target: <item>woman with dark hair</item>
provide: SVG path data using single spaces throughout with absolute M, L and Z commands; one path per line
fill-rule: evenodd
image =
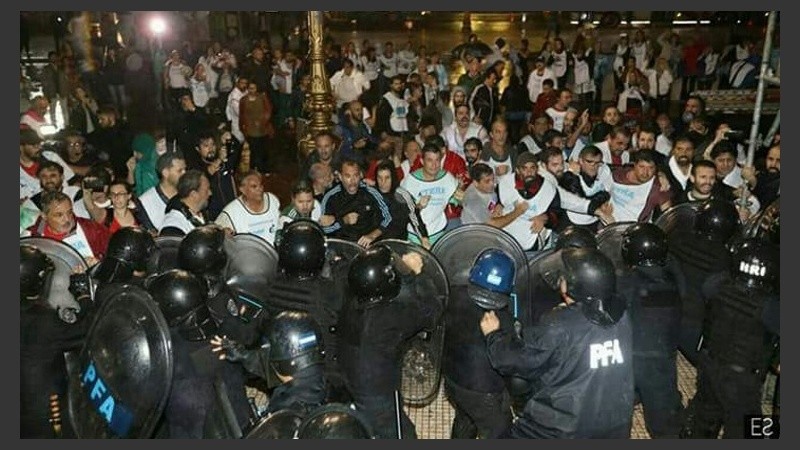
M 378 163 L 376 171 L 376 186 L 389 208 L 392 220 L 389 226 L 382 235 L 383 240 L 391 238 L 405 240 L 408 235 L 407 227 L 410 222 L 416 234 L 422 237 L 423 246 L 430 248 L 427 230 L 421 218 L 420 213 L 410 193 L 398 185 L 400 181 L 394 164 L 391 160 L 387 159 Z
M 111 205 L 101 210 L 102 214 L 94 215 L 95 221 L 105 226 L 112 235 L 119 229 L 124 227 L 141 226 L 152 232 L 156 231 L 150 224 L 143 207 L 134 199 L 132 186 L 125 181 L 121 180 L 114 180 L 109 187 L 109 196 Z

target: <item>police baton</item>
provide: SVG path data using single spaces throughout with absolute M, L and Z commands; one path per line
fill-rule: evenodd
M 395 395 L 396 416 L 397 438 L 402 439 L 401 417 L 400 408 L 399 392 L 396 389 L 394 393 Z

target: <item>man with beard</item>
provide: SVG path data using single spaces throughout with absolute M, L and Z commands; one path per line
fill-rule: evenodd
M 326 193 L 333 185 L 337 178 L 334 174 L 331 166 L 322 162 L 318 162 L 311 165 L 309 169 L 309 176 L 308 180 L 313 190 L 313 196 L 316 202 L 321 203 Z
M 764 171 L 758 171 L 752 166 L 745 166 L 742 170 L 742 176 L 746 181 L 751 192 L 757 197 L 762 205 L 769 205 L 780 195 L 780 145 L 779 144 L 770 148 L 767 153 L 764 165 Z
M 87 136 L 87 142 L 100 153 L 102 159 L 104 159 L 102 155 L 106 156 L 108 161 L 110 161 L 113 169 L 115 178 L 127 179 L 128 169 L 126 163 L 133 154 L 131 143 L 134 138 L 127 124 L 118 122 L 117 112 L 112 107 L 103 107 L 98 112 L 98 121 L 99 127 Z
M 311 166 L 317 163 L 322 163 L 330 167 L 332 173 L 338 171 L 340 167 L 341 158 L 336 145 L 337 139 L 332 133 L 325 131 L 315 136 L 315 148 L 308 156 L 300 173 L 300 177 L 310 177 Z
M 346 160 L 342 163 L 340 183 L 326 192 L 321 203 L 323 213 L 320 222 L 326 235 L 355 242 L 364 247 L 368 247 L 371 243 L 380 237 L 389 225 L 392 219 L 388 208 L 379 191 L 363 182 L 361 169 L 357 162 L 350 160 Z
M 62 176 L 62 185 L 66 188 L 68 180 L 74 176 L 74 173 L 59 155 L 50 151 L 43 151 L 41 146 L 42 140 L 33 130 L 27 129 L 20 129 L 20 202 L 32 197 L 42 189 L 41 182 L 37 177 L 37 173 L 40 165 L 43 160 L 48 160 L 59 164 L 63 169 L 65 176 Z
M 528 125 L 528 134 L 523 137 L 517 145 L 517 151 L 520 155 L 523 151 L 527 151 L 535 155 L 547 148 L 546 143 L 544 141 L 544 136 L 547 131 L 552 128 L 553 121 L 549 115 L 545 114 L 534 116 L 532 116 Z
M 464 156 L 466 160 L 468 170 L 478 162 L 483 149 L 483 143 L 480 139 L 476 138 L 469 138 L 464 144 Z
M 48 192 L 63 192 L 68 195 L 73 202 L 78 201 L 82 196 L 81 188 L 74 186 L 65 186 L 63 177 L 64 169 L 61 165 L 55 162 L 44 159 L 38 164 L 38 168 L 36 175 L 39 180 L 41 191 L 32 196 L 23 203 L 23 206 L 32 210 L 41 211 L 42 196 Z
M 358 100 L 352 100 L 347 105 L 341 122 L 337 127 L 338 134 L 342 137 L 342 141 L 339 150 L 340 157 L 356 160 L 362 167 L 366 166 L 367 161 L 377 146 L 376 142 L 372 136 L 363 120 L 363 104 Z
M 526 152 L 519 156 L 516 161 L 515 172 L 498 178 L 498 195 L 499 201 L 503 206 L 503 212 L 507 214 L 514 210 L 518 202 L 527 201 L 528 209 L 504 228 L 519 243 L 523 250 L 528 251 L 544 250 L 547 246 L 552 233 L 551 229 L 557 226 L 555 211 L 561 206 L 557 188 L 553 184 L 546 181 L 542 176 L 537 174 L 538 168 L 535 155 Z
M 693 119 L 705 114 L 706 105 L 705 101 L 702 97 L 695 95 L 691 95 L 685 100 L 683 113 L 680 118 L 673 123 L 673 127 L 677 135 L 678 134 L 684 133 L 689 131 L 689 126 Z
M 630 163 L 630 154 L 627 150 L 631 138 L 630 133 L 624 126 L 614 126 L 611 130 L 606 139 L 602 142 L 596 143 L 595 146 L 602 151 L 603 158 L 603 162 L 610 166 L 621 166 Z
M 683 203 L 708 200 L 714 196 L 714 188 L 717 183 L 716 176 L 716 168 L 714 164 L 709 161 L 699 161 L 692 165 L 688 183 L 686 189 L 681 192 L 677 197 L 673 197 L 673 203 L 677 205 Z
M 579 115 L 578 111 L 570 107 L 564 117 L 563 128 L 562 132 L 566 137 L 563 150 L 566 158 L 576 159 L 580 152 L 589 142 L 588 135 L 591 130 L 591 120 L 588 108 Z M 577 157 L 571 158 L 573 154 Z
M 234 179 L 234 171 L 229 167 L 224 154 L 219 151 L 215 135 L 207 130 L 200 133 L 194 147 L 194 151 L 186 153 L 187 170 L 201 170 L 209 180 L 211 188 L 211 194 L 207 210 L 208 217 L 212 218 L 217 217 L 226 205 L 236 199 L 236 183 Z
M 156 230 L 160 230 L 163 225 L 167 207 L 170 201 L 177 194 L 179 181 L 186 171 L 186 163 L 181 153 L 175 152 L 168 152 L 158 157 L 156 164 L 156 169 L 160 180 L 158 184 L 143 193 L 139 199 L 147 215 L 149 221 Z
M 658 134 L 658 130 L 649 125 L 644 125 L 638 132 L 635 137 L 635 143 L 636 151 L 650 151 L 657 167 L 660 170 L 666 166 L 667 162 L 666 156 L 656 150 L 656 146 Z
M 239 120 L 240 104 L 241 99 L 247 94 L 248 79 L 243 76 L 239 76 L 236 81 L 236 86 L 231 91 L 228 97 L 225 112 L 227 118 L 231 125 L 231 132 L 240 144 L 245 142 L 245 138 L 240 128 Z
M 405 87 L 405 76 L 397 74 L 393 77 L 390 86 L 390 90 L 384 94 L 379 102 L 376 112 L 376 119 L 374 129 L 374 134 L 384 139 L 390 136 L 401 136 L 408 132 L 409 128 L 407 117 L 409 110 L 409 103 L 404 99 L 403 94 Z
M 666 211 L 672 204 L 672 194 L 668 187 L 662 186 L 660 180 L 656 175 L 656 166 L 650 152 L 635 152 L 632 158 L 633 167 L 622 167 L 613 171 L 612 175 L 614 183 L 611 193 L 614 217 L 617 222 L 631 221 L 650 222 L 654 214 Z
M 448 149 L 466 160 L 465 151 L 464 147 L 469 139 L 476 138 L 482 143 L 488 142 L 489 138 L 488 133 L 484 127 L 475 123 L 470 120 L 470 107 L 465 104 L 455 105 L 455 120 L 453 124 L 445 128 L 441 133 L 446 142 Z
M 459 183 L 455 176 L 442 168 L 442 150 L 436 143 L 430 142 L 422 148 L 422 167 L 411 172 L 401 183 L 401 187 L 410 193 L 420 210 L 420 215 L 428 233 L 427 239 L 430 245 L 434 244 L 444 233 L 448 225 L 448 219 L 444 211 L 450 203 L 461 203 L 455 195 L 459 187 Z M 409 225 L 408 234 L 408 240 L 414 243 L 423 245 L 422 237 L 416 234 L 417 230 Z M 463 166 L 463 160 L 458 159 L 461 163 Z
M 479 162 L 470 167 L 470 176 L 473 181 L 465 190 L 463 205 L 462 224 L 479 223 L 484 223 L 501 229 L 508 225 L 527 210 L 529 205 L 527 201 L 522 201 L 515 203 L 513 211 L 503 215 L 503 206 L 499 204 L 496 187 L 496 178 L 493 170 L 488 165 Z
M 694 143 L 687 135 L 679 136 L 674 140 L 670 156 L 665 165 L 658 168 L 666 177 L 669 183 L 673 198 L 678 198 L 687 189 L 687 185 L 692 171 L 692 160 L 694 152 Z
M 596 146 L 590 145 L 581 150 L 576 170 L 571 162 L 570 170 L 565 171 L 559 182 L 559 186 L 565 190 L 590 201 L 586 214 L 571 211 L 567 211 L 567 218 L 571 224 L 581 226 L 588 226 L 592 231 L 596 231 L 602 224 L 595 215 L 600 207 L 604 208 L 601 213 L 610 216 L 611 210 L 610 201 L 611 197 L 610 192 L 613 182 L 610 170 L 602 161 L 602 152 Z

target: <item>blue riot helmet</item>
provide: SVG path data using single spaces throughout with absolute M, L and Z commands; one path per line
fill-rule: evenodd
M 504 252 L 498 249 L 487 249 L 478 255 L 470 271 L 468 290 L 469 297 L 480 307 L 489 310 L 503 309 L 507 306 L 514 287 L 515 273 L 514 260 Z

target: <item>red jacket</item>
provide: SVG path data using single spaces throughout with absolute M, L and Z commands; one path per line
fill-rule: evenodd
M 85 234 L 90 247 L 95 256 L 98 261 L 102 259 L 106 254 L 109 241 L 111 235 L 107 228 L 102 225 L 87 219 L 76 217 L 76 226 L 80 226 Z M 61 241 L 67 235 L 56 236 L 46 230 L 45 221 L 39 220 L 28 229 L 32 236 L 39 236 L 50 237 Z

